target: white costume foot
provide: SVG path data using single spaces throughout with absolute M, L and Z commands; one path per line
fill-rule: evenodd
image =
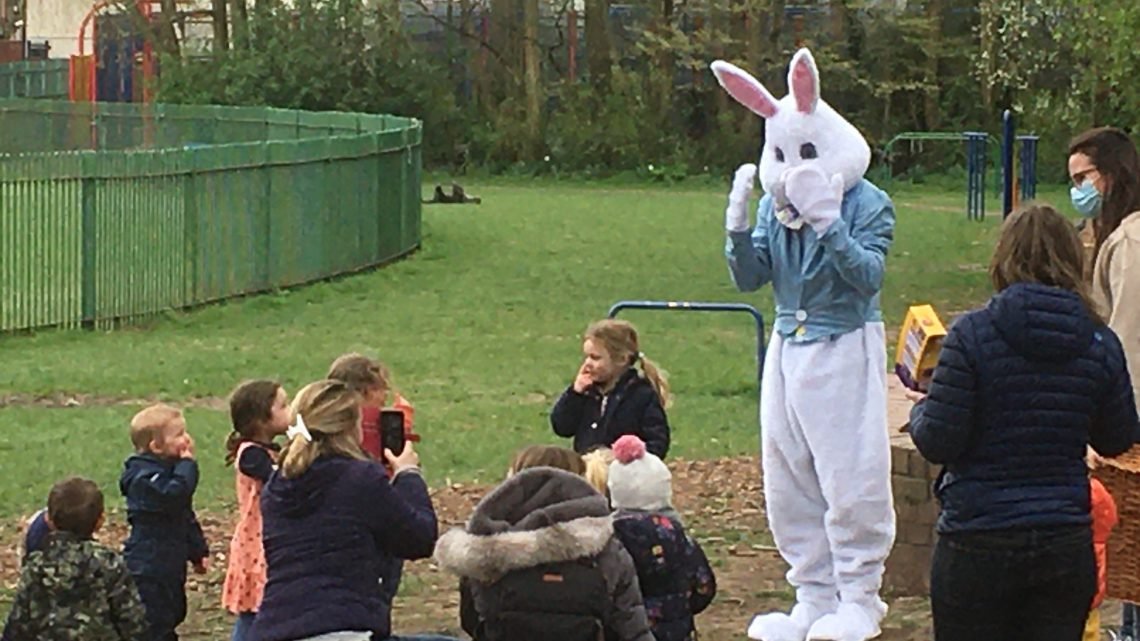
M 748 627 L 747 636 L 751 639 L 758 641 L 805 641 L 809 630 L 816 621 L 827 615 L 828 611 L 818 606 L 808 603 L 797 603 L 793 608 L 790 614 L 774 613 L 756 616 Z
M 857 604 L 845 602 L 840 604 L 836 612 L 820 618 L 811 626 L 807 636 L 807 641 L 865 641 L 876 638 L 881 634 L 880 622 L 886 611 L 886 605 L 879 600 L 869 608 Z

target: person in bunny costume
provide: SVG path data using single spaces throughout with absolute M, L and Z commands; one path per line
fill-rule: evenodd
M 788 75 L 789 95 L 778 101 L 750 74 L 722 60 L 711 65 L 721 86 L 738 102 L 765 119 L 765 139 L 759 163 L 759 178 L 765 194 L 760 201 L 755 225 L 750 228 L 747 209 L 758 167 L 748 163 L 737 170 L 726 211 L 728 268 L 738 289 L 749 292 L 772 282 L 777 315 L 764 366 L 760 414 L 763 481 L 769 524 L 778 549 L 790 568 L 787 577 L 797 596 L 791 612 L 759 615 L 749 624 L 748 637 L 764 641 L 861 641 L 879 636 L 887 607 L 879 596 L 884 566 L 895 536 L 886 409 L 886 344 L 879 302 L 887 252 L 893 240 L 894 208 L 887 194 L 862 177 L 870 163 L 870 148 L 858 130 L 820 98 L 818 69 L 807 48 L 794 55 Z

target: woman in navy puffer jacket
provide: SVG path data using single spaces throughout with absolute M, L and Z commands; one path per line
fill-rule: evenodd
M 917 402 L 911 413 L 910 432 L 917 449 L 930 461 L 944 466 L 934 489 L 942 507 L 930 583 L 936 641 L 1026 640 L 1041 641 L 1079 641 L 1096 587 L 1096 571 L 1090 524 L 1090 493 L 1085 460 L 1087 446 L 1107 457 L 1126 452 L 1140 436 L 1130 379 L 1120 341 L 1094 311 L 1082 275 L 1082 248 L 1072 225 L 1051 207 L 1038 205 L 1012 215 L 1004 224 L 989 270 L 997 293 L 987 306 L 964 316 L 949 329 L 928 395 Z
M 426 486 L 417 466 L 418 458 L 409 442 L 399 457 L 385 452 L 394 470 L 391 481 L 380 463 L 369 460 L 360 448 L 359 397 L 341 381 L 325 380 L 310 384 L 300 391 L 292 406 L 298 418 L 287 434 L 290 440 L 281 453 L 281 469 L 271 477 L 262 494 L 263 535 L 268 578 L 261 606 L 249 636 L 254 641 L 412 641 L 455 641 L 447 637 L 429 636 L 398 637 L 391 635 L 389 601 L 380 582 L 393 558 L 414 559 L 430 557 L 437 535 L 437 521 Z

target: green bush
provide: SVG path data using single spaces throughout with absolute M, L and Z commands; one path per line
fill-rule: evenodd
M 430 165 L 451 162 L 456 152 L 454 141 L 466 140 L 469 120 L 444 79 L 447 74 L 429 57 L 418 54 L 399 30 L 388 28 L 375 14 L 370 15 L 359 0 L 297 0 L 291 7 L 280 0 L 259 0 L 250 13 L 248 39 L 240 46 L 208 57 L 163 60 L 159 96 L 162 101 L 196 104 L 249 105 L 322 111 L 327 110 L 393 114 L 418 118 L 425 123 L 424 159 Z

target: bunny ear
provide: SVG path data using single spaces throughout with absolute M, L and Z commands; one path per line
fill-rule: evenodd
M 756 114 L 764 118 L 771 118 L 778 112 L 777 102 L 761 83 L 745 71 L 725 61 L 718 60 L 711 63 L 711 68 L 719 83 L 730 96 Z
M 793 96 L 798 111 L 805 114 L 810 114 L 815 111 L 819 98 L 819 78 L 817 66 L 812 55 L 808 49 L 802 47 L 794 56 L 789 69 L 788 82 L 789 91 Z

